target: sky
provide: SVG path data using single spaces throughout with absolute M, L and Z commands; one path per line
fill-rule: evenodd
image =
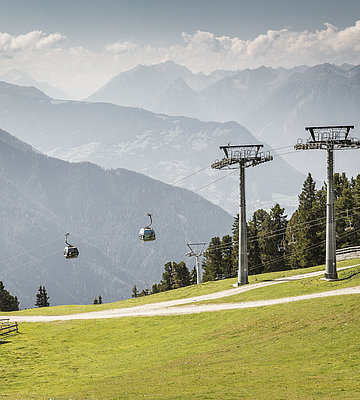
M 275 67 L 283 66 L 288 68 L 298 65 L 313 65 L 325 62 L 360 64 L 360 0 L 296 0 L 181 0 L 0 0 L 0 75 L 14 68 L 29 73 L 35 80 L 47 82 L 78 98 L 86 98 L 115 75 L 141 64 L 151 65 L 171 60 L 186 66 L 194 72 L 209 73 L 217 69 L 228 69 L 233 70 L 258 67 L 263 65 Z

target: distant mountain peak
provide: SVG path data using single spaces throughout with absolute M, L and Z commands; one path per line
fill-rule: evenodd
M 48 96 L 52 98 L 58 98 L 65 99 L 69 96 L 61 90 L 48 84 L 47 82 L 41 82 L 37 81 L 31 77 L 28 73 L 17 69 L 11 69 L 4 74 L 0 76 L 0 80 L 8 83 L 15 84 L 21 86 L 27 86 L 34 87 L 44 93 Z
M 2 81 L 0 81 L 1 92 L 1 96 L 7 96 L 11 93 L 12 97 L 13 95 L 17 95 L 20 97 L 29 97 L 35 99 L 39 99 L 48 100 L 51 98 L 45 94 L 40 90 L 33 86 L 22 86 Z

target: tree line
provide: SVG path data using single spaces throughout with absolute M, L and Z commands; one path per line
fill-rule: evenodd
M 326 183 L 317 191 L 315 182 L 310 173 L 303 184 L 302 190 L 298 198 L 298 207 L 289 219 L 285 214 L 285 210 L 277 203 L 271 208 L 269 212 L 263 209 L 256 210 L 247 224 L 248 264 L 249 274 L 254 274 L 307 267 L 322 264 L 325 258 L 326 228 L 326 213 L 327 191 Z M 334 185 L 336 220 L 336 238 L 337 248 L 343 248 L 360 244 L 359 228 L 360 224 L 360 174 L 355 177 L 347 178 L 345 173 L 335 173 L 334 178 Z M 233 277 L 237 276 L 238 266 L 238 229 L 239 219 L 236 215 L 232 228 L 232 235 L 212 238 L 205 253 L 202 265 L 203 273 L 203 282 Z M 167 262 L 160 283 L 153 285 L 151 290 L 146 288 L 140 293 L 135 286 L 133 290 L 133 297 L 142 296 L 196 284 L 196 273 L 195 266 L 190 272 L 184 262 Z

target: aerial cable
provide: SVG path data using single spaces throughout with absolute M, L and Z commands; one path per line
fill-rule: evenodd
M 193 193 L 196 193 L 201 190 L 221 180 L 235 173 L 236 171 L 237 173 L 237 170 L 233 170 L 233 171 L 213 181 L 201 187 L 196 190 L 193 191 Z
M 210 165 L 206 165 L 206 166 L 186 176 L 172 183 L 171 185 L 175 185 L 180 182 L 200 172 L 210 167 Z

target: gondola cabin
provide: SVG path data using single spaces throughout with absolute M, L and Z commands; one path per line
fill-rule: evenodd
M 78 249 L 74 246 L 68 246 L 64 248 L 64 257 L 67 259 L 77 258 L 79 254 L 79 253 Z
M 74 246 L 68 243 L 67 239 L 70 234 L 71 233 L 66 233 L 65 236 L 65 242 L 67 246 L 64 249 L 64 257 L 67 259 L 73 259 L 78 257 L 79 256 L 79 252 L 76 246 Z
M 145 241 L 151 241 L 156 239 L 155 232 L 152 228 L 146 227 L 141 229 L 140 230 L 139 234 L 140 240 Z
M 143 228 L 139 230 L 139 236 L 141 241 L 152 241 L 156 239 L 155 232 L 151 227 L 152 223 L 152 214 L 148 213 L 148 215 L 150 218 L 150 224 Z

